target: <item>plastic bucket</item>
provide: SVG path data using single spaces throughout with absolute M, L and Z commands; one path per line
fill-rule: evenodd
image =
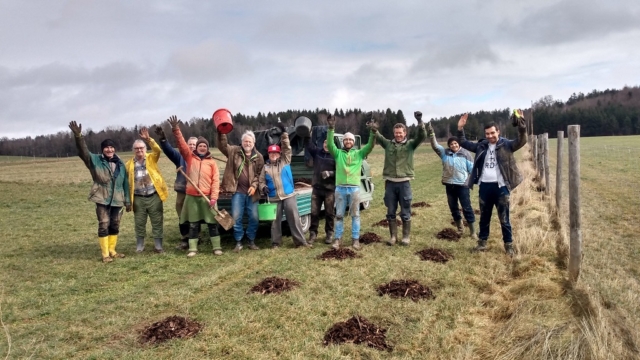
M 233 129 L 232 116 L 230 111 L 226 109 L 222 108 L 217 110 L 213 113 L 212 120 L 218 132 L 222 134 L 226 134 L 230 133 Z
M 268 202 L 268 198 L 267 202 L 258 205 L 258 217 L 260 221 L 272 221 L 276 219 L 276 216 L 277 204 L 273 204 Z
M 297 135 L 303 138 L 305 137 L 309 137 L 311 133 L 312 123 L 310 119 L 304 116 L 300 116 L 295 120 L 294 127 L 295 125 L 295 130 Z

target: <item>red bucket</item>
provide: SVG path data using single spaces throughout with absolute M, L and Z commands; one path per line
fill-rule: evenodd
M 212 120 L 218 132 L 222 134 L 226 134 L 230 133 L 233 129 L 232 118 L 231 112 L 228 110 L 223 108 L 217 110 L 213 113 Z

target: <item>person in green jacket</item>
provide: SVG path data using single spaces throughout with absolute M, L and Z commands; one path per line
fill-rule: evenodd
M 336 170 L 335 175 L 336 179 L 335 198 L 336 209 L 335 226 L 335 233 L 332 247 L 336 249 L 340 247 L 341 239 L 344 229 L 344 217 L 347 204 L 349 205 L 349 210 L 352 220 L 352 247 L 357 250 L 361 247 L 359 242 L 360 224 L 360 200 L 359 196 L 361 177 L 361 170 L 363 159 L 372 151 L 374 144 L 374 139 L 377 128 L 368 125 L 370 131 L 368 143 L 362 149 L 354 149 L 355 137 L 352 133 L 348 132 L 343 135 L 343 148 L 339 150 L 336 146 L 334 141 L 327 141 L 327 147 L 330 154 L 335 158 L 336 164 Z M 336 118 L 329 114 L 327 120 L 329 131 L 328 129 L 327 139 L 333 139 L 334 137 Z M 374 124 L 370 122 L 367 124 Z
M 387 209 L 386 217 L 389 224 L 390 238 L 387 244 L 391 246 L 395 245 L 397 237 L 397 230 L 396 213 L 399 203 L 400 207 L 400 215 L 403 227 L 401 245 L 409 245 L 410 241 L 412 192 L 410 181 L 414 179 L 414 173 L 413 158 L 415 150 L 427 137 L 426 129 L 422 121 L 422 114 L 419 110 L 413 113 L 418 122 L 418 135 L 412 139 L 407 139 L 407 130 L 405 125 L 400 123 L 395 124 L 393 128 L 394 139 L 389 140 L 376 131 L 377 142 L 385 149 L 385 156 L 383 172 L 383 178 L 385 182 L 385 189 L 384 202 Z
M 115 152 L 115 143 L 109 139 L 105 139 L 101 144 L 101 154 L 94 154 L 89 151 L 81 133 L 81 125 L 72 120 L 69 125 L 74 134 L 79 156 L 83 161 L 90 172 L 93 180 L 93 184 L 88 199 L 96 204 L 96 212 L 98 220 L 98 237 L 104 263 L 112 262 L 114 258 L 124 258 L 124 254 L 119 253 L 115 250 L 118 238 L 122 207 L 125 207 L 127 212 L 131 211 L 130 193 L 125 166 Z

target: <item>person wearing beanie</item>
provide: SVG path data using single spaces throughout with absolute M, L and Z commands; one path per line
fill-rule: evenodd
M 334 240 L 332 246 L 335 249 L 339 249 L 341 245 L 341 240 L 344 230 L 344 218 L 347 205 L 352 219 L 352 247 L 358 251 L 361 247 L 359 240 L 360 230 L 360 197 L 361 169 L 364 158 L 373 150 L 377 129 L 372 121 L 367 123 L 370 130 L 368 142 L 365 146 L 360 149 L 355 149 L 355 136 L 349 132 L 343 135 L 343 148 L 339 150 L 332 139 L 334 138 L 336 119 L 329 114 L 327 120 L 329 130 L 327 134 L 327 148 L 330 154 L 334 157 L 336 164 L 336 169 L 335 176 L 336 180 L 335 197 L 336 211 Z M 370 121 L 370 114 L 367 116 Z
M 255 250 L 259 249 L 255 242 L 259 223 L 258 212 L 258 202 L 260 198 L 259 184 L 260 176 L 264 166 L 264 158 L 255 148 L 255 135 L 252 130 L 247 130 L 242 136 L 240 146 L 228 144 L 227 135 L 217 132 L 217 146 L 221 153 L 228 159 L 224 170 L 221 187 L 223 191 L 232 193 L 231 204 L 231 210 L 234 221 L 233 236 L 236 242 L 235 253 L 243 250 L 243 239 L 245 235 L 248 240 L 248 249 Z M 245 213 L 249 219 L 245 233 L 242 219 Z
M 518 133 L 517 139 L 511 140 L 501 137 L 500 132 L 496 124 L 492 122 L 484 126 L 484 132 L 485 138 L 474 143 L 466 139 L 464 131 L 468 114 L 464 114 L 458 121 L 458 134 L 459 144 L 462 148 L 475 153 L 473 167 L 467 183 L 471 189 L 475 183 L 479 185 L 480 221 L 477 245 L 473 250 L 478 253 L 488 250 L 487 245 L 490 229 L 490 222 L 494 205 L 497 210 L 500 222 L 505 253 L 512 258 L 516 252 L 513 246 L 512 230 L 509 218 L 509 204 L 510 194 L 522 181 L 523 177 L 516 165 L 514 153 L 525 145 L 527 141 L 527 127 L 522 111 L 515 108 L 510 118 L 513 126 L 517 127 Z
M 298 211 L 294 182 L 290 166 L 291 162 L 292 151 L 289 140 L 288 134 L 283 123 L 278 122 L 276 130 L 280 133 L 280 141 L 282 148 L 276 144 L 269 145 L 267 150 L 269 158 L 265 163 L 263 170 L 260 176 L 260 183 L 262 192 L 268 196 L 270 203 L 277 203 L 276 217 L 272 224 L 271 230 L 272 248 L 277 250 L 282 244 L 282 214 L 285 214 L 295 247 L 313 247 L 308 243 L 304 237 Z
M 422 119 L 422 112 L 416 111 L 414 115 L 418 123 L 418 132 L 416 137 L 408 140 L 406 125 L 398 123 L 393 126 L 393 139 L 387 139 L 380 133 L 376 131 L 376 140 L 385 151 L 385 157 L 383 171 L 383 178 L 385 182 L 385 189 L 384 202 L 387 209 L 386 217 L 389 223 L 390 239 L 386 243 L 390 246 L 395 245 L 397 238 L 397 227 L 396 214 L 398 206 L 400 207 L 400 215 L 402 222 L 402 238 L 400 244 L 407 246 L 410 242 L 411 220 L 411 209 L 412 191 L 410 181 L 414 179 L 414 172 L 413 159 L 416 148 L 426 139 L 427 135 Z
M 463 221 L 459 209 L 460 205 L 464 217 L 467 222 L 469 229 L 469 234 L 473 239 L 477 240 L 475 228 L 475 215 L 470 200 L 470 191 L 466 184 L 471 172 L 473 166 L 471 154 L 467 150 L 460 148 L 458 137 L 450 137 L 447 141 L 447 149 L 438 144 L 431 124 L 429 122 L 428 135 L 433 151 L 441 158 L 443 169 L 441 182 L 445 187 L 449 209 L 454 220 L 459 234 L 462 235 L 464 231 Z
M 209 143 L 204 137 L 198 137 L 195 150 L 191 150 L 182 135 L 177 117 L 173 115 L 168 120 L 177 143 L 179 152 L 188 166 L 184 170 L 187 175 L 195 184 L 197 188 L 189 182 L 187 183 L 185 200 L 180 217 L 180 224 L 189 223 L 189 250 L 187 257 L 192 257 L 197 254 L 198 237 L 202 223 L 207 223 L 214 255 L 222 255 L 221 241 L 217 222 L 211 209 L 215 207 L 218 199 L 220 186 L 219 171 L 216 163 L 209 151 Z M 209 201 L 200 195 L 200 191 L 205 194 Z
M 73 133 L 79 156 L 90 171 L 93 183 L 88 199 L 96 204 L 96 213 L 98 220 L 98 239 L 103 263 L 109 263 L 118 258 L 125 258 L 124 254 L 116 252 L 122 208 L 125 207 L 127 212 L 131 211 L 130 191 L 126 176 L 125 165 L 116 154 L 115 144 L 110 138 L 101 142 L 101 154 L 94 154 L 89 151 L 82 135 L 82 126 L 74 121 L 70 121 L 69 127 Z
M 144 242 L 146 234 L 146 227 L 147 217 L 151 220 L 152 234 L 156 253 L 163 253 L 163 202 L 167 199 L 168 189 L 158 167 L 158 161 L 162 151 L 154 139 L 150 137 L 147 127 L 142 127 L 139 132 L 140 140 L 134 141 L 133 146 L 134 157 L 125 164 L 127 170 L 129 186 L 131 195 L 131 203 L 133 207 L 137 248 L 136 252 L 142 252 L 144 248 Z M 151 153 L 147 153 L 147 144 L 151 149 Z
M 180 153 L 169 143 L 161 126 L 156 126 L 155 131 L 159 137 L 160 147 L 169 160 L 173 162 L 176 168 L 182 168 L 185 172 L 187 168 L 186 162 Z M 179 219 L 186 195 L 186 188 L 187 180 L 181 172 L 177 171 L 174 186 L 174 190 L 176 193 L 176 200 L 175 207 Z M 176 247 L 177 250 L 187 250 L 189 247 L 188 241 L 189 237 L 189 223 L 184 223 L 179 225 L 179 230 L 181 238 L 179 243 Z M 191 152 L 192 152 L 196 149 L 197 137 L 191 137 L 187 140 L 187 144 Z

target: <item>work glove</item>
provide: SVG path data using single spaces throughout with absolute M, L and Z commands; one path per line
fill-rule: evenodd
M 69 127 L 74 134 L 75 137 L 80 137 L 82 128 L 81 124 L 77 124 L 76 121 L 72 121 L 69 123 Z
M 132 210 L 132 205 L 130 204 L 126 205 L 125 206 L 126 212 L 131 212 Z
M 159 136 L 159 140 L 162 141 L 166 141 L 166 136 L 162 128 L 163 127 L 157 126 L 155 129 L 155 134 Z
M 378 125 L 375 121 L 371 121 L 366 123 L 366 127 L 371 131 L 375 133 L 379 132 L 378 131 Z
M 247 190 L 247 194 L 250 196 L 253 196 L 255 193 L 255 188 L 253 187 L 249 187 L 248 192 Z
M 215 199 L 211 199 L 210 198 L 209 203 L 210 208 L 216 207 L 215 206 L 217 202 L 217 200 Z
M 519 109 L 514 109 L 512 114 L 511 117 L 512 122 L 512 126 L 515 127 L 525 128 L 526 126 L 524 116 L 521 110 Z
M 331 177 L 335 174 L 334 173 L 333 171 L 322 171 L 321 173 L 322 179 L 326 179 Z
M 336 122 L 336 118 L 334 117 L 330 114 L 328 114 L 327 121 L 327 122 L 329 129 L 334 129 L 335 127 Z
M 178 128 L 179 121 L 175 115 L 172 115 L 168 120 L 169 124 L 170 124 L 172 129 L 174 129 Z
M 418 125 L 421 125 L 422 123 L 422 113 L 419 111 L 415 111 L 414 114 L 414 116 L 418 122 Z

